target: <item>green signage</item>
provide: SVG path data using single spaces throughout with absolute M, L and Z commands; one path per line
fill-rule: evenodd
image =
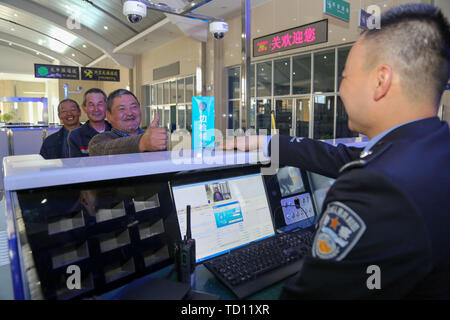
M 350 3 L 342 0 L 324 0 L 324 13 L 343 20 L 347 22 L 351 21 L 350 20 Z
M 45 78 L 62 79 L 79 80 L 79 68 L 76 66 L 49 65 L 43 64 L 34 64 L 35 74 L 35 78 Z

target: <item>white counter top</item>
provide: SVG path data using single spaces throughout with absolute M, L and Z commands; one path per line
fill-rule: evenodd
M 91 157 L 45 160 L 39 155 L 8 156 L 3 159 L 4 188 L 6 191 L 19 190 L 87 182 L 133 177 L 182 171 L 222 167 L 245 164 L 267 163 L 271 160 L 264 156 L 262 151 L 250 153 L 218 150 L 214 155 L 209 151 L 204 151 L 202 156 L 201 150 L 187 150 L 182 154 L 178 151 L 167 151 Z M 357 138 L 348 138 L 323 141 L 334 145 L 341 143 L 351 146 L 363 147 L 367 143 L 367 139 Z
M 200 152 L 196 150 L 188 150 L 182 154 L 178 151 L 168 151 L 89 157 L 46 160 L 39 155 L 10 156 L 3 158 L 4 190 L 19 190 L 87 182 L 115 179 L 173 172 L 230 166 L 251 163 L 266 162 L 270 160 L 263 156 L 261 152 L 252 152 L 248 153 L 229 151 L 220 151 L 213 154 L 209 151 Z

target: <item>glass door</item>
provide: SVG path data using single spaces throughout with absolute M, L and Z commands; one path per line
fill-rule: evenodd
M 310 119 L 310 97 L 304 98 L 296 98 L 296 106 L 295 129 L 295 136 L 300 137 L 309 137 Z
M 256 121 L 258 134 L 265 134 L 269 135 L 271 132 L 271 112 L 272 108 L 271 99 L 261 99 L 256 101 L 256 106 L 257 114 Z M 260 130 L 266 130 L 265 132 L 261 132 Z
M 177 129 L 184 129 L 185 127 L 185 109 L 186 109 L 184 105 L 178 105 L 177 108 L 178 117 L 177 120 L 178 122 Z
M 287 136 L 293 135 L 292 129 L 293 109 L 293 98 L 286 98 L 284 99 L 275 99 L 275 122 L 277 130 L 280 135 L 289 135 Z

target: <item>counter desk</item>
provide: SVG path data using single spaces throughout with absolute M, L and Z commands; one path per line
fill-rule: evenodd
M 267 164 L 271 161 L 260 152 L 236 152 L 186 150 L 94 157 L 45 160 L 40 155 L 29 155 L 5 157 L 3 163 L 9 249 L 14 295 L 15 299 L 59 299 L 86 298 L 115 299 L 120 298 L 120 293 L 128 284 L 154 277 L 176 280 L 173 270 L 173 243 L 181 237 L 170 188 L 168 183 L 181 175 L 202 175 L 207 178 L 209 171 L 245 170 Z M 194 289 L 212 294 L 223 299 L 233 299 L 233 295 L 202 265 L 197 265 Z M 278 283 L 248 298 L 263 299 L 277 299 L 283 284 Z M 311 184 L 315 184 L 311 191 L 312 197 L 323 195 L 327 192 L 314 193 L 330 187 L 332 180 L 317 176 L 311 179 Z M 360 139 L 327 142 L 362 146 L 366 143 Z M 79 276 L 73 284 L 71 275 Z M 316 213 L 320 204 L 316 201 L 315 207 Z

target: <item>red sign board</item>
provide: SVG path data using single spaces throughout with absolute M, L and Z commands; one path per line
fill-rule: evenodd
M 326 19 L 317 22 L 305 25 L 257 38 L 253 40 L 253 56 L 256 57 L 302 47 L 315 44 L 323 43 L 328 41 L 328 20 Z

